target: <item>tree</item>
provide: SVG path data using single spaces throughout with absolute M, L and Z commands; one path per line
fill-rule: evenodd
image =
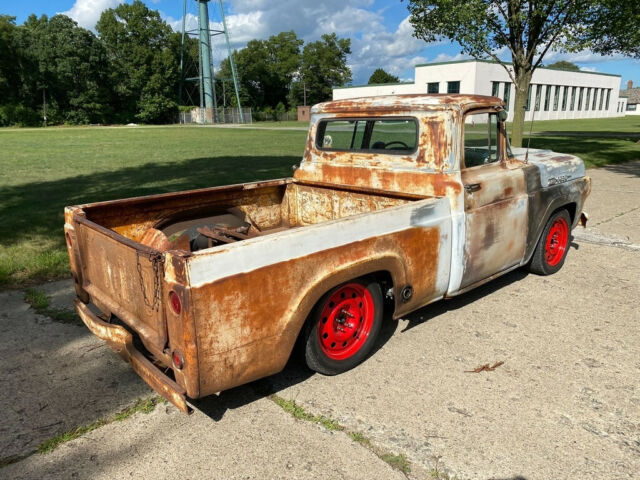
M 32 90 L 30 95 L 33 106 L 47 104 L 47 123 L 66 123 L 79 124 L 104 122 L 110 110 L 110 90 L 108 82 L 108 67 L 106 53 L 103 45 L 92 32 L 78 26 L 76 22 L 64 15 L 55 15 L 49 19 L 44 15 L 38 18 L 33 15 L 28 18 L 23 27 L 29 47 L 25 53 L 29 56 L 38 70 L 31 72 L 32 77 L 29 82 Z
M 346 84 L 352 80 L 351 72 L 346 61 L 347 55 L 351 53 L 350 44 L 350 39 L 338 38 L 335 33 L 322 35 L 321 40 L 309 43 L 303 48 L 302 61 L 297 81 L 293 83 L 290 98 L 290 104 L 302 104 L 305 90 L 307 104 L 312 104 L 332 99 L 332 88 Z
M 551 68 L 570 71 L 580 71 L 580 68 L 575 64 L 571 62 L 567 61 L 560 61 L 547 65 L 547 68 Z
M 171 43 L 172 30 L 168 24 L 162 20 L 158 11 L 151 10 L 139 0 L 129 4 L 123 3 L 117 7 L 104 11 L 96 25 L 96 29 L 108 51 L 111 68 L 111 78 L 116 94 L 115 105 L 120 116 L 119 120 L 124 122 L 129 121 L 134 117 L 143 122 L 159 123 L 172 121 L 177 111 L 176 101 L 179 77 L 179 59 Z
M 368 84 L 380 84 L 395 83 L 399 82 L 399 78 L 395 76 L 390 74 L 381 68 L 377 68 L 373 73 L 368 80 Z
M 640 59 L 640 2 L 633 0 L 601 0 L 593 3 L 592 7 L 584 19 L 582 25 L 575 36 L 577 47 L 584 47 L 603 55 L 619 53 L 632 56 Z
M 241 97 L 244 105 L 246 99 L 246 105 L 257 108 L 276 107 L 278 103 L 286 103 L 293 79 L 300 66 L 302 40 L 298 38 L 294 31 L 287 31 L 270 37 L 266 40 L 251 40 L 243 50 L 233 52 L 237 71 L 240 82 Z M 219 77 L 223 79 L 232 79 L 229 60 L 225 59 L 221 65 Z
M 521 146 L 526 102 L 533 72 L 542 64 L 542 60 L 549 50 L 567 51 L 589 48 L 599 52 L 619 52 L 638 55 L 638 41 L 637 15 L 638 0 L 601 1 L 589 0 L 432 0 L 409 0 L 410 23 L 414 26 L 415 36 L 429 42 L 444 37 L 459 43 L 464 53 L 476 58 L 490 58 L 503 65 L 515 86 L 515 105 L 511 141 L 513 146 Z M 603 24 L 609 21 L 611 16 L 616 18 L 616 29 L 626 28 L 632 30 L 633 34 L 618 33 Z M 508 50 L 511 57 L 511 66 L 497 55 L 502 48 Z M 631 21 L 614 12 L 615 8 L 627 12 Z M 601 31 L 605 39 L 598 39 L 595 33 Z

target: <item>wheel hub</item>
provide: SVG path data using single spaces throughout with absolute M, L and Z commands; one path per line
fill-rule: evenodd
M 373 323 L 374 313 L 373 300 L 370 293 L 361 284 L 353 283 L 342 286 L 333 293 L 322 308 L 318 329 L 320 345 L 324 353 L 330 358 L 336 360 L 344 360 L 356 354 L 360 349 L 367 339 Z

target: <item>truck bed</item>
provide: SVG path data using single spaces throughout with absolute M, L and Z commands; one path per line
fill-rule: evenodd
M 416 195 L 389 193 L 358 188 L 281 179 L 277 180 L 104 202 L 67 208 L 65 225 L 72 267 L 78 290 L 94 303 L 107 316 L 113 314 L 138 333 L 145 346 L 160 363 L 166 363 L 165 352 L 168 336 L 164 299 L 168 292 L 163 291 L 166 277 L 165 251 L 183 257 L 225 248 L 229 244 L 310 226 L 367 212 L 371 212 L 401 205 L 424 198 Z
M 199 190 L 85 205 L 81 207 L 88 221 L 113 231 L 121 236 L 159 251 L 176 250 L 195 251 L 245 239 L 274 233 L 284 230 L 306 226 L 399 205 L 426 197 L 412 195 L 394 194 L 350 187 L 294 182 L 291 178 L 273 181 Z

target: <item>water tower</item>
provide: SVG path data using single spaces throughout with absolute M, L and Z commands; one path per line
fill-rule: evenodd
M 228 30 L 222 0 L 217 0 L 222 26 L 221 30 L 210 28 L 209 11 L 208 3 L 212 0 L 183 0 L 182 41 L 180 69 L 181 77 L 179 95 L 179 104 L 183 103 L 182 95 L 184 82 L 195 82 L 199 84 L 201 123 L 212 123 L 224 122 L 224 118 L 219 112 L 215 86 L 216 79 L 223 82 L 231 80 L 233 84 L 238 108 L 239 123 L 244 123 L 243 114 L 240 99 L 236 68 L 230 43 Z M 221 78 L 215 79 L 212 52 L 212 38 L 217 35 L 224 35 L 232 74 L 232 79 Z M 185 63 L 184 58 L 185 40 L 189 35 L 198 38 L 199 45 L 198 68 L 198 76 L 192 77 L 185 77 Z M 187 30 L 186 21 L 188 10 L 188 1 L 195 2 L 197 7 L 198 28 Z

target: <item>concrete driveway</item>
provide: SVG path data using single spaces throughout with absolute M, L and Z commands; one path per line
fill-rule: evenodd
M 363 365 L 338 377 L 315 376 L 293 363 L 280 374 L 197 402 L 195 414 L 189 417 L 162 402 L 149 413 L 138 412 L 113 422 L 115 414 L 154 394 L 122 361 L 82 326 L 58 323 L 28 307 L 20 291 L 0 292 L 0 362 L 0 478 L 238 478 L 316 478 L 602 479 L 637 479 L 640 466 L 640 162 L 589 171 L 594 187 L 586 209 L 591 213 L 589 229 L 574 231 L 574 243 L 563 269 L 551 277 L 540 277 L 517 271 L 455 299 L 431 305 L 385 327 L 376 352 Z M 68 281 L 39 286 L 50 296 L 52 308 L 68 308 L 73 294 Z M 65 432 L 92 424 L 96 428 L 58 446 L 51 453 L 37 453 L 38 445 Z M 502 362 L 495 370 L 475 372 L 480 366 Z

